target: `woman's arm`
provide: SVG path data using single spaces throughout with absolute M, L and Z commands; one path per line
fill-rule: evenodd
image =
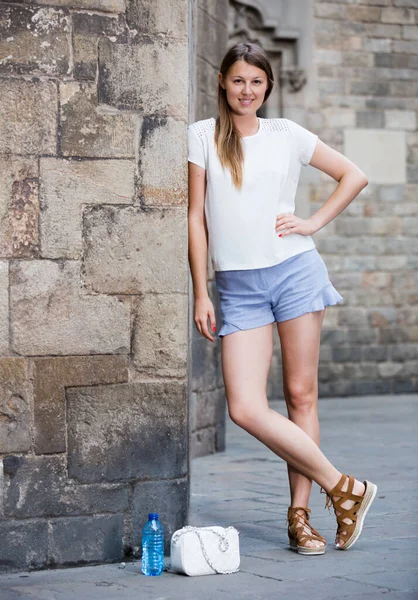
M 364 188 L 369 184 L 365 174 L 352 162 L 346 157 L 320 140 L 318 140 L 313 156 L 309 164 L 324 172 L 340 183 L 328 199 L 309 219 L 313 225 L 316 232 L 327 224 L 345 209 L 348 205 L 359 193 Z
M 193 284 L 194 304 L 194 321 L 199 332 L 210 340 L 215 341 L 208 329 L 208 318 L 212 331 L 216 330 L 214 309 L 207 290 L 208 233 L 206 225 L 204 207 L 206 188 L 206 171 L 201 167 L 189 161 L 188 166 L 188 192 L 189 196 L 188 215 L 188 256 Z
M 368 185 L 368 181 L 365 175 L 356 165 L 343 155 L 318 139 L 313 156 L 309 164 L 331 176 L 338 182 L 338 186 L 324 204 L 308 219 L 304 220 L 292 214 L 277 215 L 276 224 L 276 230 L 282 237 L 292 233 L 298 233 L 304 235 L 311 235 L 326 225 L 345 209 L 352 200 L 358 195 L 360 191 Z

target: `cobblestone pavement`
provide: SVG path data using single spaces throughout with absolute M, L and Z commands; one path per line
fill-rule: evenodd
M 4 575 L 0 577 L 0 600 L 28 599 L 54 600 L 125 599 L 156 600 L 182 599 L 193 600 L 278 599 L 338 600 L 342 598 L 376 600 L 418 600 L 418 530 L 415 499 L 418 491 L 417 463 L 418 449 L 418 395 L 327 399 L 320 402 L 320 418 L 322 430 L 322 449 L 339 470 L 376 482 L 379 494 L 369 513 L 361 538 L 349 552 L 334 550 L 335 519 L 324 509 L 324 498 L 315 484 L 311 498 L 312 524 L 329 540 L 327 551 L 323 556 L 302 557 L 288 549 L 285 522 L 288 503 L 288 490 L 285 464 L 256 440 L 229 421 L 227 425 L 227 449 L 225 453 L 195 459 L 192 463 L 192 478 L 190 523 L 194 525 L 232 524 L 240 531 L 241 570 L 235 574 L 191 578 L 166 572 L 156 578 L 147 578 L 140 573 L 140 561 L 128 564 L 123 570 L 117 565 L 110 565 Z M 283 403 L 270 403 L 274 409 L 284 412 Z

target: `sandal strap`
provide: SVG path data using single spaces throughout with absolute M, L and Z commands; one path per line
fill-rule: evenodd
M 289 532 L 293 538 L 298 539 L 299 543 L 302 544 L 307 541 L 320 541 L 326 544 L 326 540 L 319 533 L 309 522 L 311 510 L 309 508 L 301 507 L 288 507 L 288 513 L 287 522 L 289 526 Z M 306 532 L 305 528 L 308 528 L 312 532 L 310 534 Z M 300 514 L 296 511 L 303 511 L 305 514 Z
M 355 528 L 357 517 L 357 512 L 365 496 L 360 496 L 353 494 L 353 490 L 355 481 L 354 477 L 343 474 L 335 487 L 327 493 L 322 487 L 321 492 L 327 495 L 325 507 L 330 511 L 331 504 L 333 506 L 338 526 L 337 534 L 346 542 L 352 534 Z M 348 500 L 354 502 L 353 506 L 348 509 L 341 505 Z M 348 478 L 348 484 L 346 492 L 341 490 Z M 346 523 L 343 519 L 350 519 L 352 523 Z M 333 497 L 337 498 L 335 501 Z

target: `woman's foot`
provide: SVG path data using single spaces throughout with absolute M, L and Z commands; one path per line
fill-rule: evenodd
M 336 537 L 336 546 L 338 549 L 347 550 L 356 542 L 361 533 L 365 517 L 375 497 L 377 490 L 377 486 L 370 482 L 366 481 L 362 483 L 347 475 L 342 474 L 339 482 L 327 495 L 327 499 L 326 506 L 333 505 L 338 525 Z
M 317 555 L 324 554 L 326 545 L 325 539 L 313 528 L 309 522 L 310 509 L 301 507 L 289 507 L 287 520 L 288 524 L 288 532 L 290 548 L 303 555 Z

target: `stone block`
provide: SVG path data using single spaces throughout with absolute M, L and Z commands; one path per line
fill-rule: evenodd
M 368 67 L 372 67 L 374 64 L 374 56 L 372 52 L 345 52 L 343 55 L 342 63 L 344 66 L 361 68 Z
M 71 388 L 67 390 L 68 448 L 68 464 L 69 476 L 84 482 L 114 481 L 132 479 L 155 479 L 183 477 L 187 471 L 187 400 L 185 383 L 173 382 L 146 382 L 127 384 Z
M 414 14 L 413 10 L 406 8 L 400 8 L 396 7 L 386 7 L 382 9 L 381 20 L 382 23 L 407 24 L 415 24 Z
M 414 131 L 417 126 L 417 122 L 416 113 L 412 111 L 408 111 L 387 110 L 385 113 L 385 117 L 386 127 L 389 129 L 394 129 L 407 130 Z
M 188 484 L 187 479 L 175 479 L 170 481 L 139 482 L 134 485 L 132 507 L 132 542 L 134 549 L 138 548 L 139 552 L 134 554 L 141 554 L 141 532 L 143 525 L 148 521 L 148 513 L 153 512 L 158 512 L 160 520 L 164 528 L 165 546 L 165 553 L 167 556 L 170 552 L 170 542 L 172 534 L 178 529 L 186 525 L 189 505 Z
M 407 41 L 395 40 L 393 43 L 393 51 L 405 54 L 414 54 L 412 55 L 418 54 L 418 41 L 414 40 L 415 41 Z
M 57 122 L 57 110 L 58 104 L 56 82 L 43 80 L 35 82 L 11 78 L 0 78 L 0 154 L 35 155 L 56 154 Z
M 417 230 L 418 226 L 418 217 L 409 217 L 411 218 L 403 219 L 402 230 L 403 234 L 406 235 L 412 235 L 410 236 L 416 235 Z
M 407 55 L 394 54 L 385 52 L 383 53 L 374 53 L 374 63 L 375 67 L 400 68 L 408 68 L 410 59 Z
M 146 372 L 153 376 L 156 374 L 168 377 L 185 377 L 187 373 L 188 325 L 188 299 L 187 294 L 144 294 L 134 300 L 133 307 L 134 318 L 133 339 L 133 363 L 135 368 L 142 372 Z
M 10 267 L 10 306 L 13 341 L 12 347 L 15 352 L 25 355 L 95 354 L 128 353 L 130 349 L 130 302 L 126 299 L 108 296 L 86 296 L 80 292 L 80 265 L 74 261 L 57 262 L 46 260 L 14 262 Z
M 34 402 L 35 452 L 39 454 L 65 452 L 66 448 L 66 409 L 65 402 L 66 387 L 122 383 L 128 381 L 127 357 L 106 355 L 104 356 L 75 356 L 38 358 L 33 360 Z
M 371 183 L 389 184 L 406 183 L 406 144 L 405 133 L 400 131 L 390 131 L 366 129 L 344 130 L 344 154 L 363 170 Z
M 336 110 L 333 108 L 329 109 L 325 109 L 324 114 L 326 121 L 327 126 L 331 128 L 336 128 L 355 127 L 355 111 L 351 109 L 344 109 Z
M 38 191 L 39 180 L 38 161 L 32 158 L 24 158 L 7 156 L 0 159 L 0 256 L 15 258 L 30 258 L 38 255 L 38 216 L 39 212 Z
M 390 53 L 392 49 L 392 38 L 364 38 L 363 41 L 363 49 L 369 52 L 384 53 Z
M 403 368 L 402 363 L 387 362 L 383 362 L 378 364 L 378 372 L 380 377 L 385 378 L 391 378 L 396 376 L 402 372 Z
M 382 10 L 386 10 L 379 7 L 367 6 L 352 5 L 345 8 L 345 14 L 347 19 L 352 21 L 369 22 L 380 22 L 381 18 Z M 383 21 L 386 22 L 393 22 L 391 21 Z
M 15 474 L 11 476 L 4 475 L 5 487 L 3 502 L 3 509 L 5 518 L 26 518 L 64 516 L 99 513 L 117 513 L 125 511 L 128 506 L 128 487 L 116 484 L 101 484 L 81 485 L 67 479 L 66 456 L 31 456 L 19 457 L 18 467 Z
M 214 373 L 221 371 L 221 363 L 219 349 L 208 340 L 199 334 L 196 329 L 197 336 L 193 339 L 193 351 L 191 357 L 192 364 L 191 366 L 193 377 L 193 391 L 198 393 L 202 390 L 208 390 L 213 389 L 215 385 L 214 378 Z M 217 323 L 217 329 L 220 330 L 221 326 L 221 319 Z M 211 369 L 206 368 L 210 363 Z
M 222 0 L 199 0 L 198 4 L 202 10 L 209 14 L 214 20 L 223 25 L 227 22 L 228 16 L 228 5 Z
M 125 19 L 123 15 L 107 15 L 82 12 L 82 13 L 72 13 L 73 58 L 74 64 L 74 77 L 78 80 L 82 79 L 95 80 L 97 73 L 98 42 L 101 37 L 106 36 L 116 37 L 120 41 L 127 40 L 128 32 Z
M 370 345 L 366 347 L 363 347 L 362 351 L 363 355 L 363 361 L 377 361 L 375 362 L 387 361 L 389 352 L 387 346 L 374 346 Z
M 178 206 L 187 204 L 187 144 L 186 127 L 183 121 L 177 121 L 170 117 L 165 118 L 151 116 L 143 118 L 141 133 L 139 155 L 139 168 L 141 184 L 140 190 L 141 202 L 148 206 Z
M 97 92 L 95 83 L 70 81 L 60 83 L 61 117 L 61 152 L 65 156 L 112 158 L 134 158 L 137 137 L 142 120 L 138 115 L 127 113 L 120 113 L 107 107 L 97 106 Z
M 85 209 L 83 222 L 85 245 L 83 272 L 85 285 L 89 291 L 109 294 L 168 293 L 187 293 L 187 212 L 185 208 L 165 209 L 143 209 L 136 207 L 93 206 Z
M 172 0 L 168 2 L 165 0 L 131 0 L 127 3 L 126 12 L 126 22 L 130 28 L 139 32 L 147 34 L 149 36 L 162 36 L 178 39 L 186 40 L 188 32 L 187 13 L 188 15 L 188 4 L 187 0 Z
M 216 436 L 216 429 L 213 425 L 211 427 L 200 429 L 194 432 L 191 432 L 190 439 L 191 457 L 195 458 L 208 455 L 213 454 L 217 451 Z
M 362 348 L 355 346 L 347 346 L 345 347 L 336 347 L 332 349 L 332 359 L 336 362 L 360 362 L 362 359 Z
M 217 389 L 198 392 L 192 392 L 190 402 L 190 413 L 191 411 L 190 427 L 192 431 L 225 422 L 225 409 L 226 405 L 225 392 L 222 387 Z
M 367 313 L 365 309 L 361 308 L 341 307 L 339 311 L 339 316 L 338 321 L 340 326 L 365 326 L 368 324 L 367 319 Z
M 383 111 L 358 111 L 356 114 L 356 126 L 359 128 L 369 128 L 373 129 L 378 128 L 384 128 L 385 120 Z
M 9 266 L 7 261 L 0 261 L 0 355 L 9 353 L 9 283 L 8 278 Z
M 108 38 L 101 38 L 99 45 L 99 102 L 122 109 L 133 110 L 148 114 L 171 116 L 181 119 L 187 114 L 188 96 L 188 48 L 186 42 L 170 42 L 156 38 L 152 41 L 147 38 L 142 44 L 120 44 L 114 43 Z
M 30 429 L 31 421 L 31 413 L 29 400 L 27 367 L 26 360 L 22 358 L 12 357 L 0 358 L 0 454 L 4 454 L 14 452 L 25 452 L 29 450 L 31 446 L 31 433 Z
M 134 197 L 135 163 L 129 160 L 85 160 L 81 161 L 52 158 L 40 158 L 41 187 L 40 192 L 40 232 L 42 257 L 79 259 L 82 251 L 81 225 L 82 221 L 82 206 L 90 204 L 127 204 L 132 202 Z
M 403 38 L 409 40 L 407 39 L 414 40 L 418 40 L 418 28 L 414 25 L 404 25 L 402 29 L 403 31 Z
M 380 96 L 387 96 L 390 91 L 390 86 L 389 82 L 383 81 L 351 81 L 349 91 L 353 95 Z
M 46 520 L 40 521 L 16 521 L 12 520 L 4 521 L 0 521 L 0 571 L 23 570 L 38 569 L 46 566 L 47 562 L 48 538 L 48 525 Z
M 40 8 L 33 6 L 21 6 L 7 5 L 2 4 L 1 8 L 0 31 L 0 73 L 24 75 L 29 74 L 35 74 L 53 76 L 64 76 L 71 74 L 69 37 L 70 27 L 70 16 L 63 11 L 52 8 Z
M 396 271 L 400 269 L 406 268 L 408 263 L 408 256 L 404 255 L 398 256 L 391 256 L 377 257 L 376 262 L 376 268 L 380 270 L 392 271 Z
M 393 345 L 391 349 L 391 359 L 394 361 L 403 361 L 418 360 L 418 344 L 409 344 L 405 343 L 398 345 Z
M 123 545 L 122 541 L 124 531 L 123 514 L 107 516 L 92 516 L 54 519 L 49 522 L 50 545 L 49 550 L 49 559 L 53 564 L 66 565 L 73 565 L 94 562 L 104 562 L 117 560 L 123 558 Z

